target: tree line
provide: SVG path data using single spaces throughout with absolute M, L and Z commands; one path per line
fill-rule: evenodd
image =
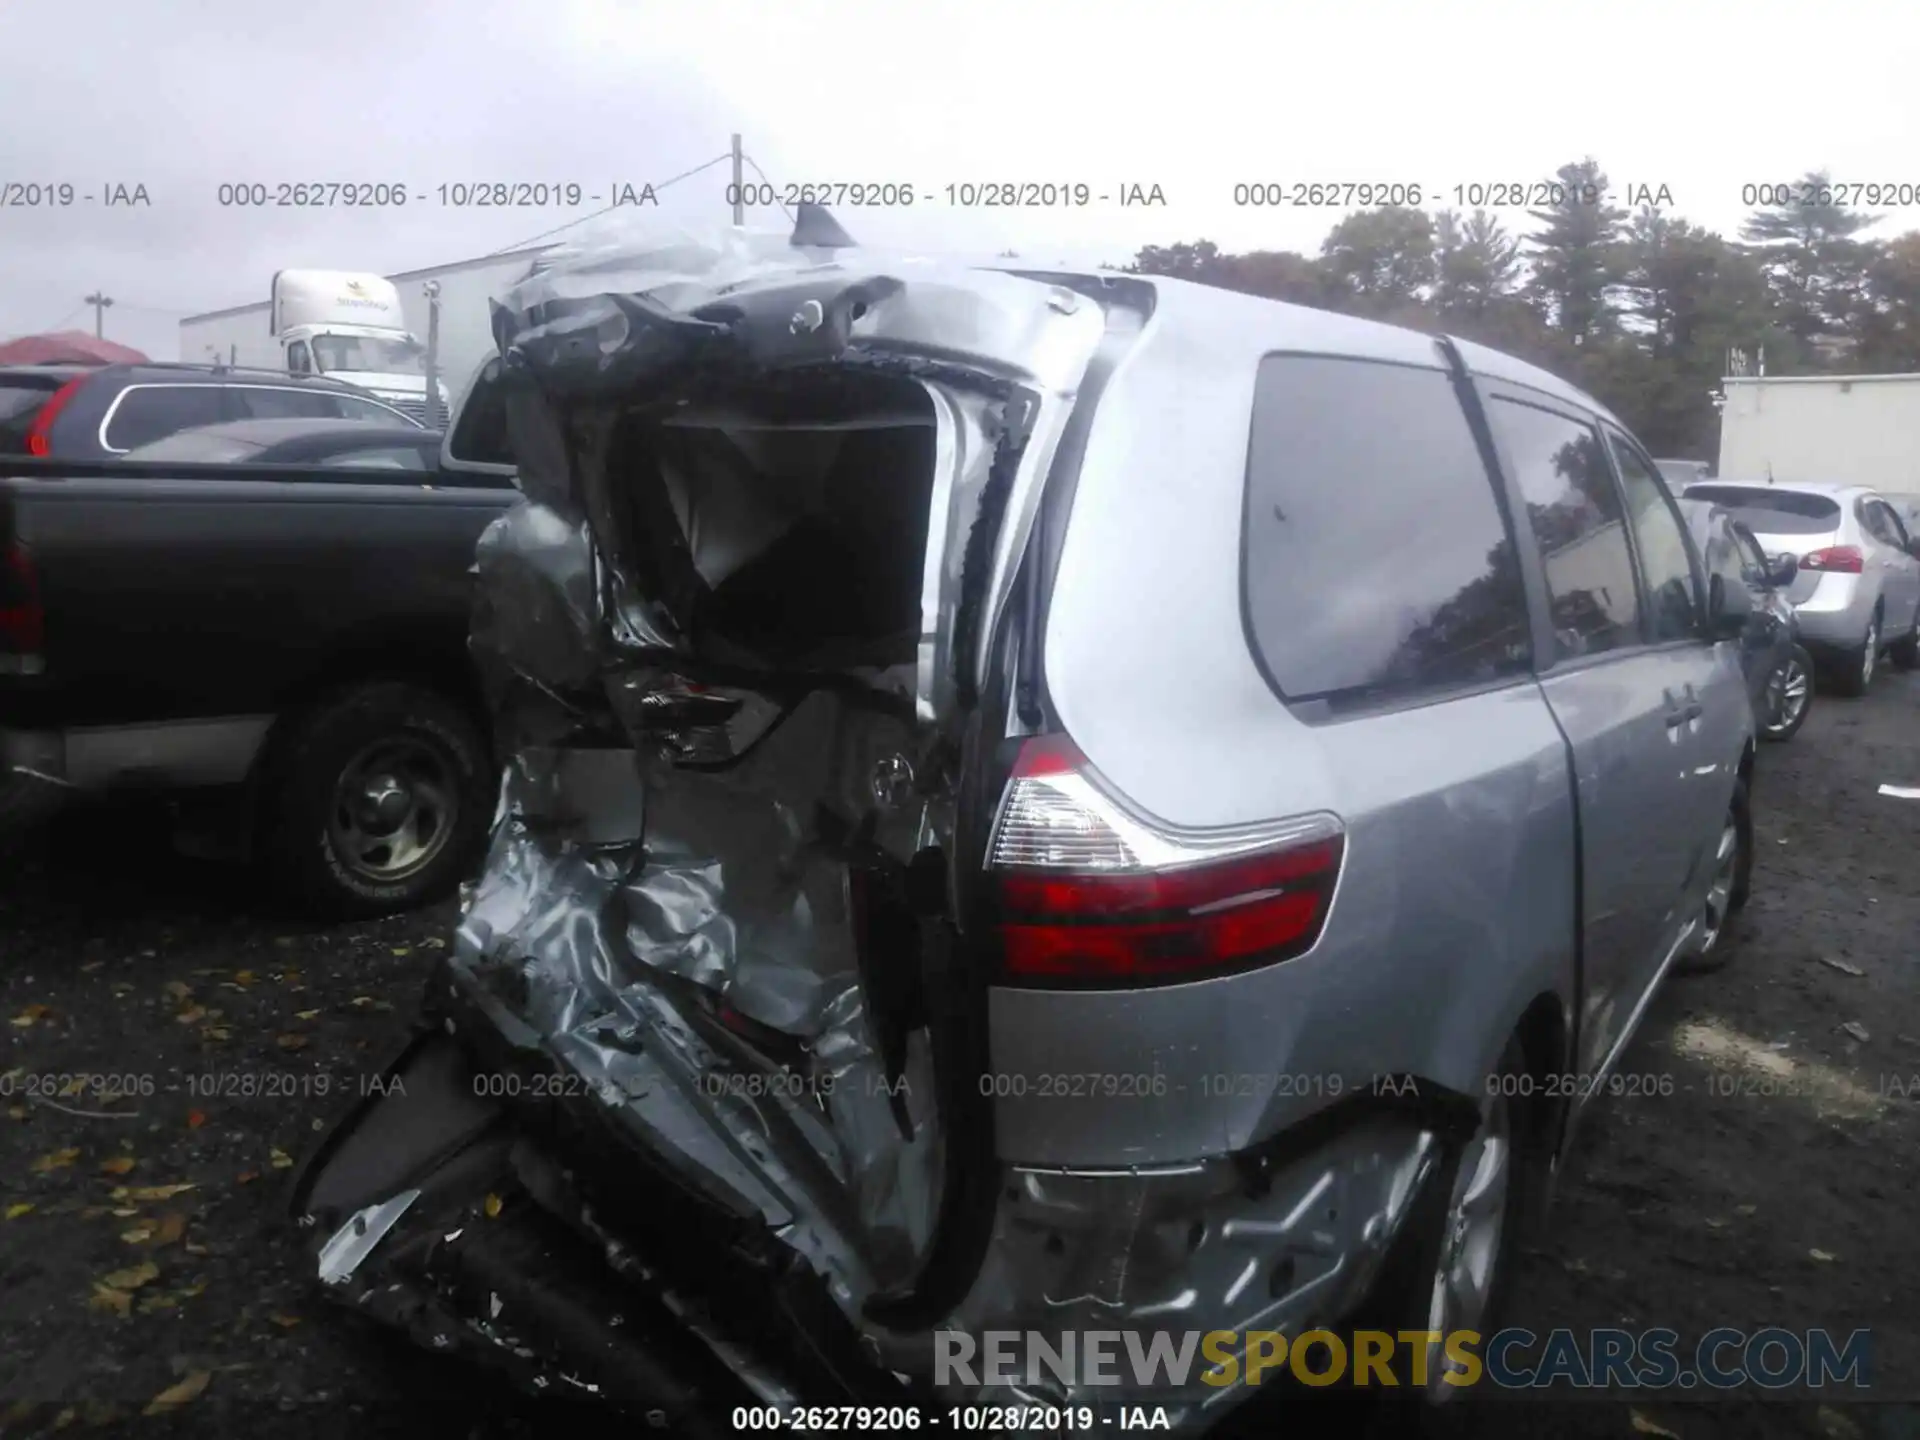
M 1878 240 L 1863 234 L 1882 218 L 1844 203 L 1823 171 L 1791 186 L 1764 187 L 1764 197 L 1782 202 L 1753 210 L 1732 241 L 1649 204 L 1632 211 L 1606 202 L 1608 178 L 1591 157 L 1559 168 L 1550 208 L 1527 211 L 1535 227 L 1519 236 L 1492 213 L 1387 206 L 1350 213 L 1333 227 L 1314 256 L 1292 251 L 1225 252 L 1206 240 L 1142 248 L 1128 268 L 1459 336 L 1528 359 L 1582 386 L 1623 418 L 1656 455 L 1711 460 L 1717 451 L 1717 394 L 1731 349 L 1764 354 L 1768 375 L 1920 371 L 1920 230 Z

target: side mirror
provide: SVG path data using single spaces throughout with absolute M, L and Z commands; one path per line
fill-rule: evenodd
M 1776 588 L 1785 588 L 1793 583 L 1798 571 L 1798 558 L 1790 554 L 1784 554 L 1773 558 L 1770 562 L 1767 577 L 1768 584 Z
M 1709 588 L 1709 637 L 1716 642 L 1742 638 L 1751 618 L 1753 606 L 1749 591 L 1742 585 L 1728 585 L 1721 576 L 1715 575 Z

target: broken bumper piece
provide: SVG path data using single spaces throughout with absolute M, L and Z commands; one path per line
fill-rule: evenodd
M 1408 1114 L 1366 1113 L 1307 1149 L 1147 1171 L 1007 1170 L 987 1258 L 964 1304 L 930 1333 L 908 1337 L 846 1323 L 827 1288 L 752 1213 L 715 1206 L 634 1147 L 601 1097 L 511 1042 L 479 1011 L 456 1003 L 436 1015 L 304 1166 L 293 1202 L 325 1293 L 433 1351 L 463 1354 L 504 1371 L 530 1393 L 588 1398 L 678 1435 L 728 1434 L 735 1405 L 919 1405 L 926 1414 L 959 1405 L 1087 1406 L 1118 1425 L 1120 1411 L 1146 1405 L 1182 1433 L 1202 1433 L 1251 1394 L 1245 1385 L 1208 1386 L 1201 1338 L 1216 1331 L 1283 1333 L 1341 1325 L 1360 1307 L 1421 1194 L 1442 1168 L 1442 1138 Z M 1135 1356 L 1151 1357 L 1142 1385 Z

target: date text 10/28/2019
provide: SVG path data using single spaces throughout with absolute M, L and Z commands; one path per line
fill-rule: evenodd
M 897 1434 L 925 1429 L 997 1434 L 1031 1431 L 1052 1436 L 1067 1431 L 1171 1431 L 1172 1418 L 1164 1407 L 1133 1405 L 1108 1414 L 1087 1406 L 1025 1405 L 969 1405 L 925 1410 L 915 1405 L 879 1406 L 735 1406 L 730 1420 L 735 1433 L 767 1432 Z

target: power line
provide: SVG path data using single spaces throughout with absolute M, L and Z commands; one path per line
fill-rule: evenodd
M 773 193 L 774 201 L 785 214 L 789 222 L 793 222 L 795 218 L 792 211 L 779 199 L 777 188 L 757 163 L 750 155 L 745 155 L 745 161 Z
M 603 216 L 621 207 L 617 202 L 600 210 L 540 234 L 486 253 L 485 258 L 524 248 Z M 648 186 L 655 194 L 671 185 L 700 173 L 732 158 L 730 151 L 663 181 Z

